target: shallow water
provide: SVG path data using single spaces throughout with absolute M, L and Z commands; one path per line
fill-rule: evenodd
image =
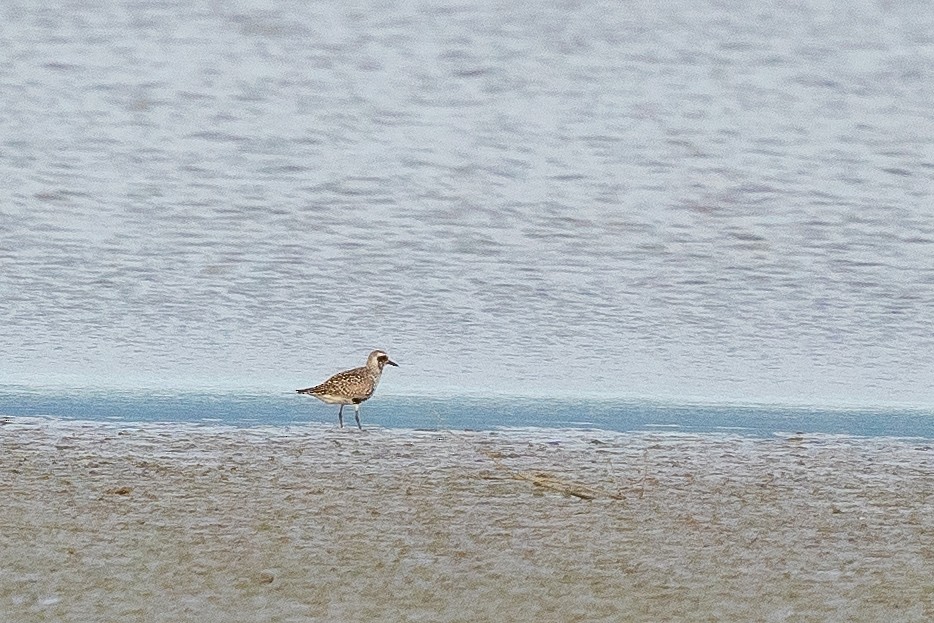
M 934 405 L 934 333 L 929 329 L 934 300 L 934 138 L 920 129 L 934 126 L 934 15 L 920 4 L 859 1 L 841 9 L 820 0 L 750 9 L 729 2 L 617 3 L 470 6 L 439 0 L 419 4 L 212 2 L 67 3 L 53 7 L 10 0 L 0 13 L 0 353 L 0 381 L 23 386 L 245 388 L 282 393 L 361 363 L 371 347 L 386 348 L 403 366 L 382 381 L 400 394 L 456 391 L 573 395 L 580 392 L 659 399 L 857 405 Z
M 684 404 L 558 399 L 531 400 L 514 397 L 451 397 L 447 398 L 388 396 L 366 402 L 361 409 L 362 425 L 367 429 L 470 430 L 491 431 L 509 429 L 545 430 L 568 429 L 625 432 L 719 433 L 751 437 L 785 436 L 796 433 L 878 437 L 905 437 L 934 439 L 934 413 L 920 410 L 878 410 L 828 409 L 763 405 Z M 148 424 L 182 423 L 257 428 L 271 427 L 296 433 L 319 424 L 337 427 L 337 408 L 300 395 L 193 393 L 77 392 L 55 395 L 40 391 L 0 390 L 0 416 L 41 417 L 64 421 L 99 421 Z M 354 429 L 353 410 L 345 407 L 345 425 Z

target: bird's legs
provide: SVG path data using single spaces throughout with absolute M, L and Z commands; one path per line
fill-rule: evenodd
M 338 413 L 339 421 L 339 427 L 342 428 L 343 426 L 342 414 L 343 404 L 341 404 L 339 410 L 339 415 Z
M 355 418 L 359 429 L 362 430 L 362 428 L 359 417 L 359 407 L 360 407 L 359 403 L 358 403 L 354 405 L 355 409 Z

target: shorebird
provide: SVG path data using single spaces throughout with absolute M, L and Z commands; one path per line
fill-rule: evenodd
M 374 350 L 369 355 L 365 366 L 339 372 L 317 386 L 295 390 L 301 394 L 308 394 L 328 404 L 340 404 L 338 416 L 340 428 L 343 428 L 342 407 L 353 403 L 355 411 L 355 417 L 358 428 L 362 429 L 359 416 L 360 404 L 372 396 L 380 379 L 383 369 L 386 364 L 398 366 L 395 362 L 391 361 L 386 353 L 380 350 Z

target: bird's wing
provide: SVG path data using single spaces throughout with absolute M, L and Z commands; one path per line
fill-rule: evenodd
M 373 385 L 369 372 L 365 366 L 337 373 L 319 385 L 310 389 L 308 393 L 327 393 L 338 392 L 351 398 L 366 399 L 373 394 Z

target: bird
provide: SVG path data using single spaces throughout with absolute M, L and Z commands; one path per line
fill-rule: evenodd
M 297 393 L 310 395 L 328 404 L 339 404 L 340 408 L 338 413 L 339 425 L 343 428 L 342 408 L 346 405 L 354 404 L 355 417 L 358 428 L 362 430 L 359 414 L 360 404 L 372 396 L 379 382 L 383 369 L 387 364 L 398 367 L 397 363 L 393 362 L 383 350 L 375 350 L 370 353 L 364 366 L 340 372 L 332 376 L 322 383 L 316 386 L 296 390 Z

